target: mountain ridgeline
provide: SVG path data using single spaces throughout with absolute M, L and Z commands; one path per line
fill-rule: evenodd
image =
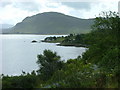
M 82 19 L 66 15 L 61 13 L 53 12 L 44 12 L 46 13 L 42 13 L 35 15 L 34 15 L 30 17 L 26 17 L 22 22 L 18 23 L 12 28 L 11 28 L 10 32 L 7 33 L 18 34 L 62 34 L 77 33 L 88 33 L 90 30 L 90 28 L 94 21 L 94 19 Z

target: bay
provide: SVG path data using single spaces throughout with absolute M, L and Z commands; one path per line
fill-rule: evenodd
M 23 72 L 21 71 L 30 72 L 33 70 L 37 70 L 38 69 L 38 65 L 36 63 L 38 54 L 42 54 L 45 49 L 47 49 L 51 50 L 55 52 L 57 52 L 57 54 L 61 56 L 61 60 L 67 61 L 65 60 L 77 58 L 77 56 L 82 55 L 82 53 L 86 51 L 86 48 L 80 47 L 66 46 L 68 47 L 62 46 L 56 46 L 56 43 L 48 43 L 42 42 L 40 41 L 45 39 L 44 38 L 51 36 L 57 36 L 55 37 L 62 36 L 64 35 L 0 35 L 1 43 L 1 48 L 2 46 L 1 52 L 2 50 L 1 54 L 2 58 L 1 57 L 0 59 L 2 59 L 1 64 L 2 62 L 2 73 L 6 75 L 19 75 Z M 35 43 L 31 43 L 32 39 L 33 40 L 39 41 Z

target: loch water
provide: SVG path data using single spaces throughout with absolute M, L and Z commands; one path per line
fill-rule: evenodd
M 0 35 L 1 45 L 1 53 L 0 53 L 2 57 L 0 58 L 2 70 L 2 73 L 6 75 L 18 75 L 22 74 L 22 71 L 29 72 L 31 72 L 33 70 L 37 70 L 38 68 L 38 66 L 36 62 L 37 60 L 37 56 L 38 54 L 42 54 L 45 49 L 48 49 L 57 52 L 57 54 L 61 56 L 61 60 L 67 61 L 65 60 L 77 58 L 77 56 L 82 55 L 82 53 L 86 51 L 86 48 L 82 47 L 65 46 L 57 46 L 56 43 L 49 43 L 41 42 L 42 39 L 43 41 L 46 37 L 53 36 L 57 36 L 55 37 L 62 36 L 64 35 Z M 38 42 L 34 43 L 31 43 L 32 40 L 36 40 Z

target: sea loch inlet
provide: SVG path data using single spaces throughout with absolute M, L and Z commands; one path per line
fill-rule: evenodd
M 38 54 L 42 54 L 45 49 L 55 51 L 53 52 L 57 52 L 57 54 L 61 56 L 61 59 L 67 61 L 65 60 L 77 58 L 77 56 L 82 55 L 83 52 L 85 52 L 86 48 L 80 47 L 69 47 L 61 46 L 57 46 L 56 43 L 49 43 L 41 42 L 42 39 L 43 41 L 46 37 L 53 36 L 63 36 L 61 35 L 2 35 L 2 57 L 2 73 L 6 75 L 19 75 L 23 72 L 21 71 L 30 72 L 33 70 L 37 70 L 38 68 L 37 64 L 36 63 Z M 34 43 L 31 42 L 34 40 L 38 41 Z

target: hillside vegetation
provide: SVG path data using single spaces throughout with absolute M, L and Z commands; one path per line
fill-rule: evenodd
M 106 13 L 102 13 L 102 16 L 96 17 L 94 24 L 92 27 L 92 31 L 84 36 L 83 39 L 85 44 L 89 45 L 88 49 L 82 56 L 82 57 L 79 56 L 75 59 L 70 59 L 66 61 L 68 62 L 63 62 L 60 57 L 56 52 L 53 52 L 49 50 L 45 50 L 42 54 L 38 55 L 37 59 L 38 57 L 37 63 L 39 66 L 39 70 L 35 72 L 34 70 L 31 74 L 26 74 L 24 71 L 21 76 L 15 77 L 17 76 L 12 77 L 8 76 L 3 76 L 2 81 L 3 79 L 3 88 L 8 88 L 10 87 L 15 88 L 13 87 L 20 88 L 120 88 L 120 66 L 119 68 L 120 62 L 120 57 L 119 59 L 120 53 L 120 49 L 119 51 L 120 45 L 120 35 L 119 37 L 120 31 L 120 25 L 119 27 L 120 20 L 119 16 L 114 12 L 108 12 Z
M 22 22 L 18 23 L 12 28 L 11 28 L 10 32 L 7 33 L 25 34 L 62 34 L 77 33 L 88 33 L 90 31 L 90 27 L 93 23 L 94 19 L 82 19 L 66 15 L 61 13 L 53 12 L 44 12 L 46 13 L 41 13 L 30 17 L 26 17 Z

